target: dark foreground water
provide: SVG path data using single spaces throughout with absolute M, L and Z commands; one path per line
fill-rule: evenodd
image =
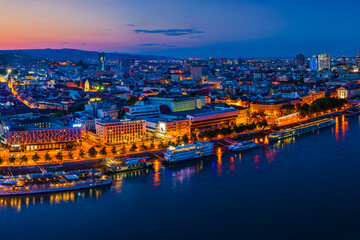
M 348 121 L 342 118 L 338 118 L 336 126 L 277 143 L 271 143 L 266 147 L 237 154 L 228 153 L 201 160 L 170 168 L 155 164 L 155 170 L 135 174 L 115 175 L 113 186 L 89 190 L 32 196 L 26 197 L 0 198 L 0 240 L 35 239 L 177 239 L 342 239 L 360 239 L 360 122 L 357 116 Z

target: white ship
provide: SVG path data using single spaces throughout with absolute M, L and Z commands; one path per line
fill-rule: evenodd
M 232 144 L 232 145 L 227 148 L 231 151 L 241 151 L 250 149 L 262 146 L 260 143 L 257 143 L 251 140 L 249 141 L 241 142 Z
M 202 157 L 209 156 L 213 154 L 213 145 L 211 142 L 205 141 L 201 141 L 203 142 L 199 142 L 191 144 L 181 146 L 173 147 L 168 148 L 165 153 L 165 163 L 174 163 L 176 162 L 189 160 Z

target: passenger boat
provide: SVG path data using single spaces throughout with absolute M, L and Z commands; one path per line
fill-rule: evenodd
M 255 148 L 262 146 L 260 143 L 257 143 L 252 140 L 248 141 L 247 141 L 235 143 L 228 147 L 228 150 L 233 151 L 241 151 L 250 149 Z
M 164 157 L 164 163 L 174 163 L 198 158 L 213 155 L 213 143 L 206 141 L 201 141 L 203 142 L 198 142 L 191 144 L 174 147 L 169 147 L 166 151 Z
M 291 128 L 281 130 L 277 132 L 275 132 L 271 134 L 267 137 L 269 141 L 280 140 L 290 137 L 296 136 L 302 134 L 315 130 L 326 127 L 331 126 L 335 124 L 335 120 L 333 119 L 322 119 L 316 121 L 304 124 Z
M 140 158 L 133 158 L 120 161 L 113 161 L 113 160 L 108 163 L 106 168 L 105 171 L 110 174 L 137 170 L 144 169 L 152 167 L 153 164 L 150 162 L 149 157 L 142 157 Z
M 31 174 L 5 177 L 0 178 L 0 196 L 4 196 L 21 195 L 43 193 L 66 191 L 73 190 L 96 187 L 107 185 L 111 184 L 111 179 L 107 176 L 103 175 L 99 170 L 83 170 L 64 172 L 51 172 L 35 173 Z

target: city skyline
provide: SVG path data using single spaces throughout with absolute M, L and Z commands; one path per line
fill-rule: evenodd
M 124 52 L 138 54 L 150 54 L 174 57 L 289 57 L 301 52 L 308 56 L 316 54 L 328 53 L 333 56 L 356 56 L 359 49 L 360 31 L 351 26 L 359 19 L 356 10 L 360 3 L 356 1 L 346 1 L 340 5 L 334 1 L 318 1 L 314 3 L 307 1 L 294 1 L 290 3 L 280 0 L 269 3 L 263 0 L 251 1 L 198 1 L 194 3 L 190 1 L 139 1 L 133 2 L 108 0 L 104 1 L 72 1 L 51 2 L 40 0 L 24 2 L 4 0 L 0 3 L 0 7 L 7 10 L 2 13 L 5 20 L 0 25 L 3 30 L 0 34 L 1 49 L 17 49 L 70 48 L 95 51 L 112 52 Z

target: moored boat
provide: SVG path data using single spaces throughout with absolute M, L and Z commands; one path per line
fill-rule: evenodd
M 66 191 L 73 190 L 96 187 L 107 185 L 111 184 L 111 179 L 103 174 L 98 170 L 94 169 L 88 170 L 83 170 L 64 172 L 49 172 L 37 173 L 7 177 L 0 179 L 0 196 L 6 196 L 21 195 L 43 193 Z
M 213 143 L 206 141 L 201 141 L 203 142 L 198 142 L 191 144 L 174 147 L 169 147 L 166 151 L 164 157 L 164 163 L 174 163 L 198 158 L 213 155 Z
M 135 158 L 127 159 L 120 161 L 111 161 L 111 162 L 107 164 L 107 166 L 105 170 L 107 173 L 118 173 L 123 172 L 132 171 L 149 168 L 153 165 L 149 159 L 149 157 L 141 157 L 139 158 Z
M 331 126 L 335 124 L 335 120 L 333 119 L 322 119 L 312 122 L 311 122 L 294 127 L 280 130 L 271 134 L 267 137 L 269 141 L 280 140 L 290 137 L 296 136 L 302 134 L 309 132 L 326 127 Z
M 228 150 L 233 151 L 241 151 L 250 149 L 255 148 L 262 146 L 262 144 L 254 142 L 253 140 L 248 140 L 250 141 L 247 141 L 235 143 L 228 147 Z

